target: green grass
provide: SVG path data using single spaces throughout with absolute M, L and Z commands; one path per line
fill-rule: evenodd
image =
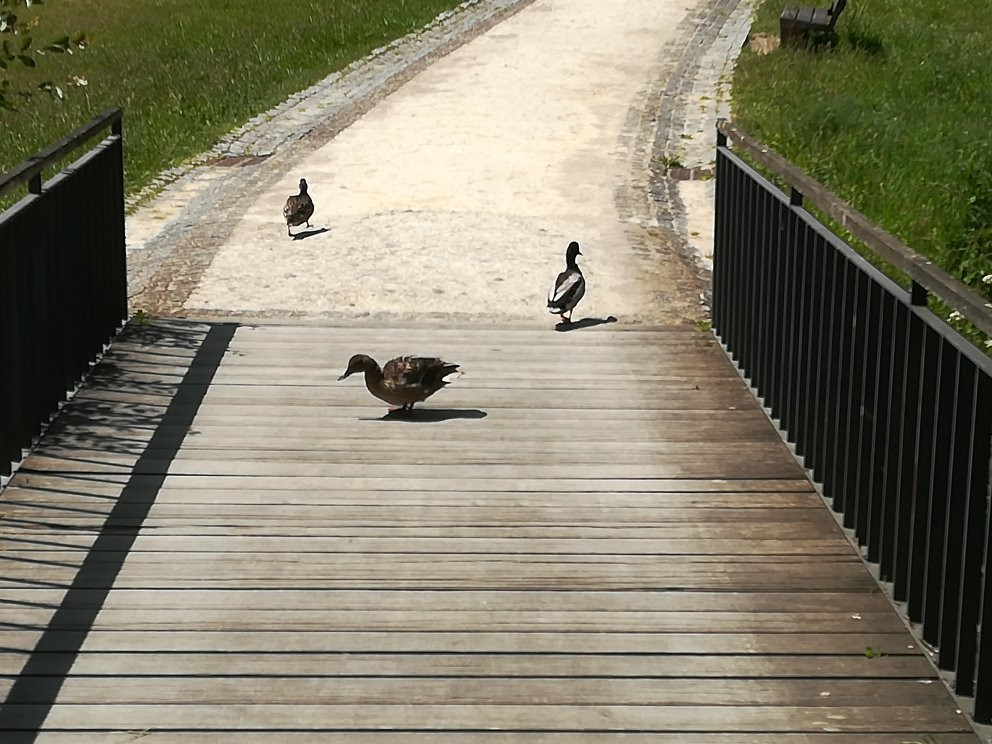
M 283 3 L 244 0 L 52 0 L 37 8 L 40 24 L 33 34 L 40 43 L 65 33 L 85 32 L 90 44 L 86 51 L 69 56 L 46 55 L 35 70 L 12 70 L 17 79 L 32 81 L 51 79 L 68 90 L 64 104 L 36 95 L 19 113 L 0 112 L 0 172 L 4 172 L 113 104 L 124 108 L 127 191 L 138 192 L 160 172 L 209 148 L 225 133 L 381 45 L 427 23 L 441 11 L 457 6 L 459 0 L 295 0 Z M 76 75 L 89 83 L 81 88 L 66 83 Z
M 992 300 L 992 286 L 981 279 L 992 272 L 992 148 L 988 145 L 992 111 L 992 4 L 985 0 L 853 0 L 838 20 L 836 44 L 815 49 L 779 49 L 763 57 L 744 49 L 735 71 L 732 109 L 736 124 L 795 163 L 890 232 Z M 758 10 L 752 32 L 777 33 L 782 0 L 768 0 Z

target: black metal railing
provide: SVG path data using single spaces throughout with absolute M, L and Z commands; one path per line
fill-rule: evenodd
M 16 462 L 101 353 L 125 319 L 127 310 L 124 222 L 122 112 L 115 108 L 106 112 L 0 178 L 0 197 L 27 183 L 28 194 L 0 215 L 0 456 L 0 474 L 10 475 L 12 462 Z M 45 183 L 42 173 L 74 150 L 103 133 L 102 139 L 79 159 Z
M 992 721 L 992 544 L 989 536 L 990 466 L 992 462 L 992 360 L 926 307 L 932 293 L 992 336 L 992 310 L 978 295 L 887 234 L 796 168 L 727 122 L 718 122 L 716 209 L 713 281 L 713 320 L 715 332 L 839 514 L 908 615 L 922 639 L 936 649 L 937 666 L 954 672 L 954 691 L 974 698 L 973 718 L 982 724 Z M 811 204 L 867 245 L 874 254 L 909 276 L 911 290 L 903 289 L 823 225 L 803 205 Z M 791 187 L 786 195 L 729 149 L 728 143 Z

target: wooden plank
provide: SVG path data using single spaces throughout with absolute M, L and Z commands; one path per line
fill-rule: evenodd
M 578 464 L 560 465 L 541 462 L 492 465 L 421 465 L 414 463 L 393 464 L 382 463 L 373 468 L 376 478 L 401 478 L 408 482 L 432 478 L 467 483 L 474 479 L 543 479 L 561 482 L 566 480 L 621 479 L 625 482 L 655 479 L 738 477 L 752 479 L 795 479 L 803 473 L 797 464 L 780 456 L 748 458 L 742 455 L 731 462 L 700 462 L 689 457 L 679 461 L 640 465 Z M 60 473 L 120 474 L 168 474 L 180 476 L 235 476 L 243 478 L 278 476 L 296 478 L 311 477 L 360 478 L 369 474 L 369 467 L 363 464 L 307 462 L 295 461 L 285 458 L 269 462 L 246 461 L 234 464 L 225 460 L 137 460 L 136 456 L 98 453 L 90 455 L 81 452 L 76 459 L 30 455 L 22 466 L 30 470 Z
M 809 481 L 797 478 L 633 478 L 612 479 L 604 477 L 580 478 L 484 478 L 402 477 L 396 478 L 379 475 L 379 468 L 366 468 L 364 477 L 297 475 L 278 476 L 264 475 L 245 477 L 237 475 L 193 475 L 171 474 L 163 480 L 157 475 L 111 471 L 107 473 L 42 471 L 22 470 L 15 485 L 35 487 L 64 487 L 67 483 L 83 488 L 88 485 L 127 484 L 132 488 L 150 484 L 164 488 L 188 488 L 204 490 L 248 490 L 405 491 L 505 492 L 602 493 L 658 493 L 675 492 L 720 493 L 734 491 L 740 493 L 813 491 Z M 371 470 L 377 474 L 373 476 L 366 475 Z
M 700 330 L 688 323 L 665 324 L 631 323 L 613 323 L 585 329 L 581 333 L 563 334 L 554 333 L 552 327 L 556 321 L 553 316 L 545 319 L 546 322 L 520 322 L 504 323 L 481 330 L 477 324 L 453 321 L 446 319 L 433 323 L 419 319 L 415 322 L 392 321 L 350 321 L 346 324 L 335 323 L 307 322 L 288 324 L 282 320 L 268 321 L 263 318 L 253 318 L 250 323 L 239 327 L 237 331 L 238 338 L 257 337 L 267 339 L 286 337 L 318 338 L 323 334 L 331 334 L 336 337 L 349 333 L 360 339 L 397 337 L 404 340 L 417 335 L 466 339 L 475 336 L 480 343 L 490 343 L 501 335 L 511 340 L 533 338 L 539 341 L 549 338 L 568 343 L 588 337 L 649 339 L 670 337 L 681 338 L 688 336 L 710 337 L 709 333 Z
M 942 684 L 937 680 L 891 680 L 881 687 L 876 680 L 733 679 L 725 678 L 637 679 L 613 678 L 609 680 L 553 677 L 459 678 L 456 683 L 446 678 L 361 677 L 311 678 L 280 676 L 265 678 L 161 678 L 127 677 L 124 684 L 114 679 L 71 676 L 60 690 L 59 705 L 98 706 L 110 699 L 117 705 L 175 705 L 195 701 L 198 706 L 260 705 L 356 706 L 402 704 L 406 706 L 561 706 L 730 707 L 817 707 L 827 711 L 844 708 L 874 710 L 886 708 L 922 707 L 933 700 L 932 686 Z M 41 703 L 48 691 L 42 686 L 33 697 L 28 690 L 19 703 Z M 949 709 L 946 721 L 953 720 Z
M 539 391 L 550 397 L 580 395 L 594 400 L 607 399 L 623 394 L 637 398 L 644 395 L 649 399 L 665 394 L 676 395 L 686 390 L 705 392 L 724 387 L 741 388 L 741 382 L 737 374 L 717 373 L 706 367 L 681 367 L 676 371 L 659 370 L 657 374 L 604 372 L 587 369 L 580 375 L 576 373 L 564 378 L 554 370 L 533 370 L 533 377 L 521 378 L 500 378 L 484 369 L 477 368 L 450 379 L 444 394 L 458 390 L 509 397 L 514 391 Z M 344 381 L 337 381 L 341 370 L 332 371 L 320 368 L 307 370 L 252 367 L 243 372 L 223 369 L 211 376 L 205 371 L 185 372 L 179 367 L 173 376 L 148 371 L 129 373 L 125 378 L 115 377 L 112 388 L 121 392 L 167 394 L 178 388 L 180 380 L 185 385 L 210 383 L 212 387 L 231 393 L 237 388 L 246 389 L 283 387 L 288 388 L 302 387 L 319 389 L 327 393 L 365 389 L 360 376 Z M 98 376 L 93 382 L 101 382 Z
M 617 733 L 553 732 L 532 733 L 519 731 L 509 732 L 433 731 L 429 733 L 403 732 L 336 732 L 333 741 L 348 744 L 503 744 L 511 741 L 520 744 L 617 744 Z M 122 731 L 102 731 L 96 734 L 81 732 L 44 732 L 37 740 L 38 744 L 132 744 L 139 741 L 145 744 L 270 744 L 272 733 L 243 731 L 231 734 L 219 731 L 175 733 L 142 729 Z M 657 732 L 647 733 L 623 732 L 623 741 L 668 744 L 769 744 L 768 734 Z M 871 744 L 976 744 L 977 740 L 973 733 L 933 733 L 920 731 L 891 734 L 872 732 Z M 820 733 L 794 733 L 776 732 L 775 744 L 866 744 L 865 734 Z M 325 744 L 329 735 L 325 732 L 282 731 L 278 740 L 287 744 Z
M 597 356 L 582 350 L 583 360 L 590 365 L 566 370 L 542 364 L 543 369 L 534 369 L 528 363 L 526 376 L 508 376 L 504 365 L 483 357 L 477 357 L 470 370 L 453 379 L 459 387 L 490 389 L 578 389 L 590 392 L 624 390 L 638 394 L 669 388 L 680 389 L 728 384 L 737 387 L 742 384 L 734 367 L 689 361 L 684 364 L 646 365 L 618 365 L 605 356 L 597 363 Z M 276 358 L 234 357 L 215 372 L 191 369 L 187 362 L 129 362 L 126 370 L 116 369 L 111 373 L 95 370 L 91 379 L 96 382 L 111 381 L 131 385 L 141 382 L 176 384 L 181 380 L 186 384 L 239 385 L 302 385 L 339 387 L 341 383 L 337 378 L 343 370 L 332 369 L 321 359 L 288 360 Z
M 119 439 L 148 440 L 152 434 L 182 436 L 188 433 L 201 437 L 264 436 L 275 442 L 284 437 L 326 437 L 341 441 L 379 437 L 410 438 L 412 426 L 416 426 L 416 439 L 460 441 L 467 437 L 505 439 L 526 436 L 525 442 L 552 438 L 561 442 L 561 426 L 583 422 L 583 412 L 548 412 L 540 418 L 524 410 L 505 410 L 486 416 L 485 427 L 478 427 L 472 418 L 421 421 L 419 417 L 384 419 L 380 416 L 371 419 L 352 414 L 338 415 L 338 407 L 322 412 L 322 416 L 294 415 L 214 415 L 200 412 L 192 429 L 157 423 L 158 419 L 129 418 L 129 412 L 122 412 L 119 426 L 90 426 L 91 415 L 61 416 L 49 431 L 56 436 L 90 437 L 92 441 L 110 444 Z M 765 419 L 758 419 L 753 411 L 739 410 L 731 412 L 674 411 L 658 412 L 658 416 L 642 425 L 633 425 L 629 410 L 611 421 L 600 415 L 584 418 L 595 423 L 595 429 L 578 428 L 568 436 L 568 442 L 611 441 L 649 442 L 686 441 L 773 441 L 779 437 Z M 615 438 L 625 434 L 627 441 Z
M 181 725 L 183 729 L 249 729 L 273 731 L 315 728 L 325 730 L 434 730 L 439 729 L 462 730 L 497 729 L 511 731 L 711 731 L 715 728 L 727 731 L 775 732 L 808 731 L 858 732 L 935 730 L 941 732 L 966 732 L 971 731 L 963 716 L 954 712 L 953 706 L 832 707 L 810 706 L 762 706 L 536 705 L 273 705 L 269 704 L 205 705 L 192 703 L 180 705 L 128 705 L 106 704 L 94 706 L 55 705 L 44 722 L 47 728 L 86 730 L 160 728 Z M 34 716 L 28 705 L 11 705 L 9 709 L 12 716 Z
M 455 439 L 437 441 L 416 439 L 406 436 L 339 439 L 325 439 L 315 436 L 310 440 L 284 440 L 267 443 L 256 434 L 226 438 L 205 436 L 198 432 L 188 436 L 174 460 L 193 459 L 286 459 L 296 461 L 338 462 L 361 461 L 379 453 L 395 458 L 432 456 L 442 462 L 448 457 L 454 464 L 460 459 L 472 457 L 481 460 L 488 456 L 512 458 L 514 462 L 542 457 L 560 464 L 571 457 L 576 465 L 585 462 L 591 465 L 615 463 L 623 456 L 649 464 L 659 459 L 687 461 L 694 457 L 700 459 L 726 458 L 734 462 L 744 443 L 739 440 L 724 442 L 643 442 L 601 441 L 590 447 L 562 447 L 561 441 L 535 442 L 516 442 L 493 439 L 487 441 Z M 172 447 L 120 440 L 107 442 L 103 450 L 94 449 L 92 441 L 78 438 L 64 443 L 56 439 L 34 449 L 36 457 L 71 459 L 79 457 L 109 461 L 130 462 L 136 456 L 157 460 L 168 460 Z M 762 458 L 781 457 L 784 445 L 779 441 L 753 441 L 746 442 L 747 450 Z
M 503 452 L 522 447 L 521 435 L 526 428 L 527 443 L 564 454 L 574 450 L 585 452 L 629 445 L 632 453 L 673 443 L 707 444 L 714 448 L 730 444 L 744 449 L 752 443 L 774 443 L 780 441 L 770 428 L 713 423 L 686 428 L 676 421 L 666 428 L 633 430 L 629 422 L 598 421 L 592 431 L 578 431 L 562 446 L 562 427 L 571 425 L 568 416 L 524 423 L 493 420 L 483 430 L 468 423 L 474 419 L 462 419 L 467 425 L 459 425 L 458 417 L 418 426 L 418 421 L 392 423 L 386 420 L 360 422 L 354 418 L 322 418 L 319 426 L 296 419 L 269 421 L 247 417 L 236 419 L 221 427 L 205 425 L 190 430 L 156 426 L 120 428 L 113 432 L 80 426 L 68 431 L 61 429 L 51 431 L 45 442 L 48 446 L 113 447 L 144 447 L 153 435 L 185 437 L 184 446 L 203 447 L 237 443 L 248 447 L 272 449 L 300 448 L 329 449 L 391 444 L 448 451 L 449 445 L 474 445 L 483 452 L 483 444 L 491 442 Z M 448 409 L 431 409 L 432 415 L 444 415 Z
M 247 504 L 266 504 L 301 505 L 314 503 L 328 505 L 340 504 L 396 506 L 456 506 L 465 505 L 575 507 L 581 508 L 604 507 L 619 510 L 632 507 L 756 510 L 804 508 L 822 510 L 823 502 L 814 491 L 744 492 L 612 492 L 499 492 L 384 490 L 354 491 L 226 489 L 198 489 L 173 487 L 158 489 L 128 489 L 129 503 Z M 87 481 L 75 486 L 42 488 L 10 487 L 5 490 L 1 504 L 22 505 L 113 503 L 122 493 L 122 485 Z M 771 514 L 769 521 L 779 521 Z
M 375 504 L 364 503 L 337 505 L 315 504 L 296 504 L 277 520 L 283 523 L 314 520 L 339 523 L 368 524 L 382 523 L 399 525 L 404 523 L 449 524 L 562 524 L 562 514 L 557 505 L 525 504 L 518 505 L 465 502 L 454 506 Z M 701 514 L 696 509 L 665 505 L 663 502 L 652 506 L 613 508 L 608 505 L 572 508 L 569 512 L 569 523 L 576 524 L 623 525 L 627 523 L 671 525 L 684 523 L 747 522 L 809 522 L 812 535 L 817 530 L 828 530 L 836 525 L 824 509 L 780 507 L 768 519 L 762 510 L 711 507 Z M 226 518 L 232 520 L 259 518 L 272 521 L 272 504 L 154 503 L 148 516 L 158 519 Z M 48 517 L 105 517 L 108 504 L 101 511 L 96 504 L 87 512 L 76 507 L 61 508 L 52 506 L 42 510 L 35 504 L 19 505 L 13 501 L 0 507 L 0 515 L 11 519 L 49 511 Z
M 302 569 L 307 557 L 297 553 L 292 560 L 272 560 L 255 567 L 248 556 L 214 561 L 197 560 L 198 554 L 178 554 L 172 573 L 167 562 L 145 560 L 156 554 L 136 553 L 120 571 L 118 560 L 90 560 L 82 573 L 75 562 L 4 562 L 0 583 L 14 586 L 46 584 L 53 587 L 70 580 L 79 588 L 105 588 L 116 578 L 116 588 L 205 588 L 280 589 L 284 588 L 353 589 L 517 590 L 558 588 L 591 591 L 603 590 L 702 591 L 729 589 L 751 592 L 781 590 L 791 592 L 809 590 L 830 592 L 868 590 L 871 584 L 859 573 L 857 562 L 831 557 L 821 566 L 814 561 L 799 563 L 771 562 L 774 557 L 762 557 L 737 566 L 716 562 L 700 562 L 663 568 L 648 563 L 626 567 L 622 561 L 590 562 L 587 569 L 581 562 L 562 560 L 571 556 L 527 556 L 531 561 L 520 561 L 521 556 L 488 555 L 477 558 L 413 554 L 401 556 L 376 556 L 376 566 L 363 567 L 349 554 Z M 501 576 L 468 575 L 470 571 L 483 572 L 501 570 Z M 294 573 L 280 585 L 279 574 Z M 177 575 L 194 570 L 194 576 Z
M 103 609 L 90 627 L 106 630 L 184 630 L 221 631 L 232 628 L 265 631 L 305 632 L 314 630 L 337 631 L 407 631 L 430 627 L 436 632 L 487 631 L 520 633 L 537 631 L 626 633 L 641 632 L 670 633 L 706 632 L 717 633 L 741 632 L 764 633 L 788 632 L 800 626 L 809 633 L 898 633 L 904 629 L 902 622 L 892 611 L 851 613 L 799 612 L 789 613 L 652 611 L 644 610 L 621 612 L 604 611 L 586 612 L 579 611 L 469 610 L 456 611 L 403 609 L 395 611 L 321 608 L 313 610 L 291 609 L 220 609 L 171 607 L 160 609 Z M 92 617 L 89 610 L 63 610 L 56 622 L 48 609 L 0 606 L 0 624 L 10 627 L 42 626 L 59 630 L 88 627 Z
M 154 677 L 216 677 L 259 676 L 283 678 L 290 672 L 295 676 L 334 679 L 340 677 L 492 677 L 595 678 L 605 685 L 612 678 L 684 679 L 689 669 L 693 678 L 784 679 L 871 679 L 878 688 L 879 680 L 906 679 L 916 681 L 937 679 L 933 668 L 922 656 L 889 655 L 871 659 L 864 656 L 758 656 L 706 655 L 488 654 L 347 654 L 237 653 L 143 653 L 137 649 L 132 652 L 79 654 L 72 666 L 72 676 L 113 677 L 149 676 Z M 26 658 L 24 654 L 0 654 L 0 674 L 11 675 L 20 671 Z M 62 654 L 45 654 L 37 673 L 62 670 L 66 660 Z
M 782 442 L 750 442 L 745 455 L 740 444 L 673 443 L 638 446 L 624 444 L 596 444 L 594 453 L 582 448 L 562 448 L 560 443 L 541 446 L 535 444 L 503 445 L 498 442 L 486 443 L 484 452 L 478 442 L 467 445 L 459 443 L 439 447 L 432 444 L 415 444 L 405 440 L 395 441 L 371 440 L 366 443 L 345 443 L 335 447 L 289 448 L 284 444 L 260 448 L 245 448 L 236 442 L 206 447 L 197 436 L 185 443 L 181 451 L 170 459 L 171 449 L 145 447 L 140 445 L 104 451 L 50 444 L 35 449 L 28 466 L 39 469 L 63 466 L 62 460 L 70 463 L 131 466 L 139 456 L 148 461 L 162 463 L 236 461 L 336 464 L 376 463 L 417 466 L 433 465 L 444 466 L 476 465 L 518 467 L 521 461 L 553 460 L 559 467 L 568 465 L 579 475 L 590 472 L 592 468 L 631 465 L 636 477 L 637 467 L 653 468 L 658 461 L 689 467 L 701 461 L 711 471 L 718 469 L 712 463 L 717 459 L 725 469 L 747 472 L 747 456 L 766 464 L 782 459 Z
M 751 434 L 769 432 L 778 436 L 765 416 L 753 406 L 729 411 L 708 411 L 660 410 L 650 412 L 631 410 L 600 411 L 589 409 L 542 410 L 539 415 L 526 409 L 502 409 L 486 417 L 484 429 L 529 436 L 535 426 L 538 433 L 560 427 L 562 423 L 592 421 L 611 430 L 625 429 L 634 441 L 662 441 L 680 434 L 673 427 L 709 432 L 716 436 L 721 430 L 741 439 Z M 225 434 L 247 425 L 292 435 L 300 429 L 321 431 L 342 437 L 359 436 L 366 430 L 384 435 L 392 431 L 403 431 L 411 425 L 421 423 L 418 418 L 366 419 L 360 416 L 375 406 L 336 406 L 322 411 L 320 416 L 294 409 L 250 410 L 213 409 L 207 404 L 199 410 L 192 431 Z M 126 408 L 114 412 L 122 424 L 106 420 L 108 411 L 88 402 L 74 400 L 73 407 L 62 413 L 51 426 L 50 431 L 60 432 L 64 429 L 110 436 L 147 435 L 158 430 L 164 434 L 185 433 L 189 427 L 177 427 Z M 418 434 L 450 436 L 454 428 L 463 432 L 480 431 L 474 419 L 454 419 L 418 426 Z M 580 427 L 569 435 L 581 439 L 597 433 Z M 640 421 L 644 425 L 630 426 L 632 421 Z M 103 417 L 93 417 L 94 413 L 102 413 Z
M 116 610 L 157 608 L 216 609 L 250 608 L 256 610 L 292 609 L 301 610 L 323 609 L 396 612 L 434 610 L 442 606 L 449 612 L 476 611 L 483 607 L 496 611 L 542 612 L 601 611 L 740 612 L 781 614 L 828 612 L 849 615 L 887 612 L 892 607 L 880 591 L 831 593 L 827 592 L 778 592 L 774 593 L 714 592 L 573 591 L 551 590 L 541 592 L 525 591 L 391 591 L 306 589 L 256 590 L 153 589 L 115 589 L 107 595 L 101 590 L 73 590 L 74 608 L 103 607 Z M 6 602 L 33 602 L 55 607 L 66 593 L 64 589 L 22 588 L 5 591 Z
M 504 351 L 482 348 L 430 348 L 423 352 L 430 356 L 439 356 L 459 365 L 459 373 L 452 380 L 514 385 L 526 380 L 533 371 L 536 381 L 557 382 L 567 388 L 569 380 L 593 381 L 602 373 L 604 386 L 609 387 L 611 381 L 628 380 L 648 381 L 720 379 L 739 387 L 742 383 L 734 368 L 723 355 L 722 349 L 714 343 L 710 346 L 683 346 L 660 350 L 625 349 L 620 347 L 552 349 L 509 347 Z M 218 371 L 225 376 L 253 375 L 276 382 L 304 375 L 311 376 L 322 384 L 335 386 L 348 361 L 348 353 L 300 347 L 281 346 L 229 352 Z M 193 383 L 209 382 L 202 371 L 191 367 L 192 357 L 130 357 L 124 356 L 112 367 L 98 368 L 94 373 L 99 381 L 127 382 L 143 375 L 153 376 L 165 383 L 178 383 L 181 378 Z M 397 354 L 394 347 L 366 348 L 382 364 Z M 559 357 L 582 357 L 582 366 L 563 364 Z M 650 392 L 650 386 L 633 385 L 640 392 Z
M 655 555 L 615 555 L 607 554 L 473 553 L 459 554 L 410 552 L 384 553 L 376 554 L 375 563 L 380 566 L 407 567 L 429 566 L 437 574 L 453 568 L 498 564 L 515 571 L 526 572 L 539 568 L 565 572 L 575 567 L 591 572 L 600 571 L 607 572 L 622 564 L 647 571 L 651 575 L 689 576 L 701 570 L 710 572 L 747 575 L 759 570 L 793 570 L 812 577 L 829 568 L 847 576 L 850 568 L 863 568 L 860 562 L 854 555 L 825 559 L 821 556 L 765 555 L 666 555 L 662 561 Z M 142 551 L 129 554 L 100 550 L 89 560 L 94 569 L 104 563 L 118 563 L 126 556 L 131 570 L 154 570 L 155 564 L 167 564 L 172 560 L 178 566 L 198 562 L 222 570 L 253 561 L 251 556 L 218 552 L 175 553 Z M 284 564 L 296 564 L 309 555 L 306 571 L 323 573 L 355 568 L 368 561 L 359 553 L 350 552 L 313 554 L 294 551 L 268 555 L 245 567 L 245 571 L 277 570 Z M 74 565 L 56 561 L 67 556 L 64 550 L 53 554 L 33 553 L 26 557 L 7 555 L 0 557 L 6 570 L 17 571 L 20 565 L 39 569 Z
M 612 395 L 583 396 L 575 393 L 566 398 L 568 405 L 564 407 L 557 399 L 558 393 L 529 390 L 462 390 L 452 384 L 430 399 L 422 408 L 490 411 L 517 408 L 527 409 L 530 418 L 538 418 L 535 412 L 549 410 L 578 410 L 601 411 L 606 418 L 615 417 L 622 411 L 633 411 L 635 416 L 643 417 L 653 411 L 726 411 L 754 405 L 746 389 L 684 390 L 674 394 L 645 397 L 631 395 L 618 391 Z M 341 407 L 346 408 L 364 405 L 381 409 L 388 407 L 374 398 L 357 380 L 354 385 L 337 387 L 299 386 L 294 387 L 268 386 L 229 386 L 225 388 L 211 388 L 196 409 L 208 411 L 222 407 L 229 413 L 232 408 L 243 409 L 252 414 L 287 408 Z M 133 406 L 168 406 L 174 391 L 170 389 L 156 393 L 149 391 L 148 386 L 137 384 L 135 390 L 117 389 L 110 391 L 84 388 L 78 395 L 82 402 L 94 402 L 106 406 L 128 407 L 130 413 L 147 411 Z M 193 412 L 192 407 L 172 409 Z M 366 407 L 356 414 L 368 413 Z
M 865 658 L 865 648 L 872 647 L 888 655 L 920 656 L 920 650 L 908 632 L 886 633 L 807 633 L 799 629 L 790 633 L 647 633 L 468 632 L 437 633 L 432 631 L 337 632 L 315 631 L 288 633 L 233 630 L 219 631 L 106 631 L 97 629 L 89 633 L 82 648 L 83 653 L 141 652 L 146 653 L 186 652 L 229 653 L 351 653 L 612 654 L 680 654 L 781 655 L 826 655 Z M 0 628 L 0 645 L 8 652 L 33 650 L 42 631 L 35 629 L 17 631 Z M 54 630 L 46 634 L 48 652 L 68 652 L 76 649 L 78 632 Z
M 162 450 L 140 451 L 140 447 L 132 447 L 130 454 L 117 453 L 104 456 L 94 456 L 83 462 L 52 456 L 50 451 L 39 451 L 33 456 L 32 467 L 49 472 L 117 472 L 130 467 L 141 473 L 189 473 L 201 462 L 216 471 L 218 463 L 229 463 L 229 472 L 237 470 L 241 463 L 253 464 L 251 469 L 260 474 L 269 474 L 266 468 L 283 472 L 293 465 L 299 465 L 299 470 L 325 472 L 333 465 L 403 466 L 472 467 L 506 467 L 525 468 L 521 460 L 553 457 L 559 467 L 575 467 L 580 477 L 596 466 L 611 468 L 606 475 L 620 467 L 652 467 L 661 460 L 666 465 L 651 472 L 662 477 L 748 477 L 759 478 L 792 477 L 796 474 L 795 466 L 789 463 L 775 462 L 775 458 L 749 460 L 740 453 L 742 448 L 729 448 L 725 457 L 717 455 L 710 458 L 655 453 L 619 452 L 612 458 L 606 450 L 588 457 L 579 449 L 565 450 L 560 455 L 535 449 L 530 451 L 506 452 L 497 447 L 479 452 L 442 452 L 423 450 L 398 445 L 392 449 L 388 446 L 321 451 L 272 449 L 254 450 L 214 448 L 187 448 L 174 458 L 160 458 Z
M 710 539 L 623 539 L 603 538 L 582 540 L 530 538 L 466 537 L 304 537 L 212 538 L 203 536 L 151 537 L 140 536 L 130 548 L 130 554 L 153 552 L 169 554 L 194 553 L 199 557 L 207 557 L 208 553 L 240 554 L 335 554 L 348 553 L 371 555 L 383 553 L 473 554 L 588 555 L 632 556 L 637 555 L 663 556 L 678 555 L 827 556 L 850 557 L 850 548 L 833 539 L 813 540 L 728 540 L 717 543 Z M 42 560 L 56 560 L 62 552 L 80 553 L 81 541 L 56 550 L 54 545 L 20 544 L 9 538 L 0 538 L 0 551 L 4 556 L 36 557 Z M 107 552 L 116 546 L 118 550 L 128 548 L 125 538 L 102 540 L 97 552 Z M 94 540 L 90 538 L 84 543 L 88 547 Z
M 694 416 L 718 422 L 725 415 L 729 424 L 738 415 L 750 417 L 755 416 L 753 399 L 745 408 L 704 410 L 694 409 L 571 407 L 537 409 L 531 406 L 494 408 L 487 406 L 486 425 L 499 421 L 515 421 L 532 422 L 567 420 L 574 424 L 599 423 L 648 422 L 649 431 L 662 430 L 667 422 Z M 143 402 L 108 399 L 109 394 L 98 395 L 85 388 L 74 399 L 73 411 L 81 411 L 91 419 L 97 414 L 132 424 L 157 425 L 172 400 L 172 394 L 156 396 L 145 395 Z M 359 388 L 347 400 L 348 404 L 330 406 L 321 411 L 321 418 L 328 423 L 338 418 L 356 425 L 425 426 L 477 426 L 479 418 L 451 418 L 439 421 L 414 415 L 407 419 L 395 417 L 383 421 L 383 404 Z M 219 420 L 254 421 L 280 419 L 290 422 L 300 418 L 313 418 L 313 411 L 304 406 L 289 407 L 259 402 L 249 406 L 229 405 L 207 399 L 196 408 L 196 423 Z M 465 408 L 456 408 L 439 398 L 431 398 L 423 408 L 414 410 L 466 411 L 479 410 L 477 401 Z M 172 410 L 177 414 L 193 410 L 184 404 L 174 404 Z
M 242 521 L 234 526 L 220 519 L 178 520 L 159 521 L 146 519 L 139 526 L 138 519 L 116 520 L 108 526 L 104 520 L 48 521 L 36 520 L 0 520 L 0 535 L 15 538 L 36 538 L 40 535 L 78 535 L 90 530 L 94 535 L 106 529 L 140 528 L 164 536 L 186 537 L 192 531 L 203 536 L 325 537 L 330 536 L 379 537 L 514 538 L 554 537 L 592 539 L 607 537 L 629 539 L 663 539 L 667 537 L 720 540 L 747 537 L 781 539 L 801 539 L 809 534 L 809 525 L 802 523 L 741 526 L 733 524 L 671 527 L 661 526 L 638 527 L 607 525 L 578 526 L 558 525 L 509 525 L 505 526 L 453 525 L 440 527 L 425 525 L 394 526 L 286 524 L 274 523 L 270 520 Z

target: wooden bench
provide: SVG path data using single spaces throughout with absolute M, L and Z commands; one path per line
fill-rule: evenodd
M 780 17 L 780 37 L 781 45 L 796 44 L 804 39 L 809 32 L 829 32 L 833 31 L 836 21 L 846 5 L 846 0 L 833 0 L 829 8 L 800 7 L 796 6 L 785 7 Z

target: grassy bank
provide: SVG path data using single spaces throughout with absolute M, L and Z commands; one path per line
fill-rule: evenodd
M 988 144 L 992 110 L 992 4 L 985 0 L 876 0 L 850 3 L 837 22 L 837 45 L 818 51 L 780 49 L 761 57 L 745 49 L 734 72 L 733 113 L 736 123 L 804 169 L 878 223 L 992 300 L 992 285 L 981 280 L 992 272 L 992 148 Z M 765 32 L 777 36 L 782 0 L 768 0 L 759 8 L 752 33 Z
M 36 7 L 41 23 L 34 35 L 41 42 L 65 33 L 86 32 L 90 48 L 74 56 L 45 56 L 36 70 L 13 71 L 18 78 L 32 80 L 52 79 L 68 90 L 63 105 L 38 95 L 18 113 L 0 112 L 0 169 L 1 173 L 111 105 L 121 105 L 125 112 L 127 191 L 139 191 L 160 171 L 204 151 L 229 130 L 381 45 L 427 23 L 441 11 L 458 5 L 458 0 L 297 0 L 285 3 L 242 0 L 55 0 Z M 73 76 L 87 81 L 85 86 L 72 85 Z

